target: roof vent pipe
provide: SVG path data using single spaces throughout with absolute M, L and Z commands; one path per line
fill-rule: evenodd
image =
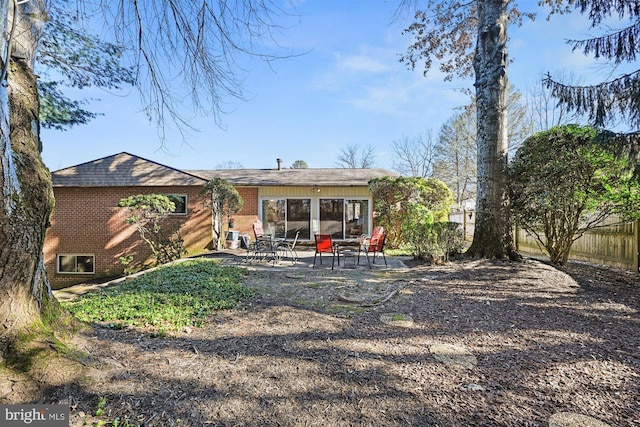
M 282 164 L 283 160 L 281 158 L 277 158 L 277 163 L 278 165 L 277 170 L 282 170 Z

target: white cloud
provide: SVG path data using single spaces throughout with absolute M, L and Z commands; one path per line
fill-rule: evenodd
M 336 69 L 338 72 L 359 73 L 381 73 L 389 70 L 389 64 L 385 61 L 371 55 L 362 54 L 350 55 L 343 55 L 339 53 L 335 53 L 336 61 Z
M 430 116 L 437 116 L 443 121 L 454 113 L 454 109 L 468 103 L 468 97 L 455 89 L 458 85 L 445 83 L 441 81 L 435 84 L 421 76 L 411 76 L 410 72 L 406 72 L 406 78 L 391 76 L 386 80 L 372 85 L 368 84 L 361 87 L 359 91 L 352 96 L 343 98 L 342 102 L 346 103 L 357 109 L 371 114 L 391 117 L 403 121 L 413 122 L 424 121 Z

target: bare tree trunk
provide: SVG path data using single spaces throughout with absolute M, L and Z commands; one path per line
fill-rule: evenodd
M 40 25 L 44 16 L 44 3 L 33 0 L 18 7 L 15 1 L 10 3 L 9 11 L 0 7 L 3 14 L 0 20 L 8 31 L 1 34 L 12 33 L 11 29 L 14 21 L 16 25 L 12 42 L 12 57 L 8 71 L 8 91 L 3 84 L 0 90 L 0 173 L 2 195 L 0 203 L 0 336 L 1 350 L 5 350 L 8 343 L 20 329 L 38 320 L 41 308 L 52 297 L 43 262 L 43 246 L 45 233 L 53 206 L 53 194 L 50 174 L 41 158 L 40 130 L 38 117 L 39 107 L 36 79 L 33 70 L 33 58 L 40 34 Z M 13 6 L 20 8 L 14 16 Z
M 477 214 L 473 242 L 467 253 L 472 256 L 481 257 L 518 259 L 519 255 L 514 244 L 508 195 L 507 155 L 508 151 L 507 86 L 507 12 L 508 0 L 478 0 L 478 34 L 474 64 L 476 83 L 478 130 L 478 144 L 477 171 L 478 175 L 476 209 Z

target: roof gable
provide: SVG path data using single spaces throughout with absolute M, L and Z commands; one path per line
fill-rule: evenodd
M 106 157 L 56 171 L 51 174 L 54 187 L 97 187 L 120 186 L 180 186 L 203 185 L 207 181 L 202 178 L 180 170 L 176 169 L 124 152 Z

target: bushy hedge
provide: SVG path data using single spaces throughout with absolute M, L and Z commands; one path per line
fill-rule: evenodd
M 396 178 L 384 177 L 369 181 L 369 187 L 374 197 L 376 217 L 376 224 L 384 227 L 387 233 L 387 242 L 392 248 L 409 247 L 416 258 L 429 259 L 442 258 L 447 259 L 450 254 L 461 252 L 464 247 L 464 237 L 460 226 L 455 223 L 447 222 L 450 209 L 453 204 L 453 197 L 451 191 L 442 181 L 432 178 L 427 179 L 416 177 L 402 177 Z
M 415 224 L 405 232 L 406 243 L 411 249 L 414 257 L 421 259 L 433 260 L 437 259 L 448 260 L 451 255 L 457 254 L 461 253 L 464 249 L 465 244 L 463 232 L 460 224 L 453 222 L 426 222 Z
M 611 147 L 596 129 L 574 125 L 568 125 L 553 128 L 527 138 L 517 152 L 509 167 L 510 177 L 510 196 L 513 218 L 516 223 L 525 230 L 546 250 L 552 263 L 563 264 L 567 262 L 573 243 L 587 231 L 600 226 L 606 218 L 616 215 L 623 221 L 637 219 L 640 215 L 640 183 L 626 157 L 619 154 L 617 147 Z

